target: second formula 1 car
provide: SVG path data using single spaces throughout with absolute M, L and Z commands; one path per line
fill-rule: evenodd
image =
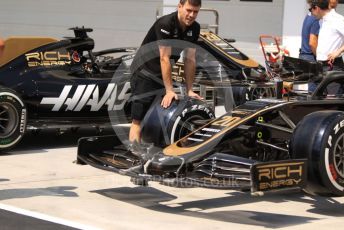
M 55 128 L 62 129 L 85 126 L 92 127 L 101 127 L 110 125 L 108 112 L 114 110 L 123 110 L 125 115 L 128 114 L 130 90 L 129 73 L 123 73 L 121 78 L 112 81 L 114 73 L 124 57 L 134 52 L 136 48 L 122 48 L 93 52 L 94 42 L 87 34 L 93 29 L 81 28 L 73 28 L 75 36 L 61 40 L 44 37 L 11 37 L 5 40 L 5 48 L 4 53 L 0 60 L 0 150 L 11 148 L 17 144 L 28 129 L 34 130 L 48 128 Z M 117 53 L 123 54 L 118 58 L 112 56 Z

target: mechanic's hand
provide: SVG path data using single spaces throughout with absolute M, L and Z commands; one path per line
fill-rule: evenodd
M 283 81 L 283 88 L 288 92 L 292 91 L 294 82 L 289 82 Z
M 188 91 L 188 96 L 196 99 L 202 100 L 205 98 L 203 98 L 199 95 L 193 91 L 191 90 Z
M 341 52 L 340 50 L 337 50 L 333 52 L 328 55 L 328 59 L 330 63 L 333 63 L 335 58 L 338 58 L 336 57 L 340 56 Z
M 178 98 L 177 94 L 173 91 L 169 91 L 171 90 L 167 91 L 166 92 L 166 93 L 162 100 L 161 105 L 164 108 L 168 108 L 170 105 L 173 99 L 178 100 Z

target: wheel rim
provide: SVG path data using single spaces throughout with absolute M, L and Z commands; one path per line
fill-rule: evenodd
M 194 130 L 196 129 L 196 125 L 192 123 L 192 121 L 200 119 L 204 119 L 205 118 L 199 115 L 193 115 L 188 118 L 181 124 L 180 131 L 179 130 L 177 140 L 185 136 L 190 133 Z
M 333 153 L 334 161 L 334 165 L 337 172 L 343 179 L 344 175 L 344 132 L 337 140 L 334 147 L 334 155 Z
M 251 95 L 251 100 L 259 99 L 264 98 L 272 97 L 273 95 L 272 90 L 271 92 L 271 88 L 267 88 L 259 87 L 258 88 L 254 88 Z
M 17 127 L 18 123 L 18 118 L 19 120 L 18 114 L 16 109 L 12 104 L 8 103 L 1 103 L 0 106 L 0 138 L 6 138 L 13 134 L 15 131 Z

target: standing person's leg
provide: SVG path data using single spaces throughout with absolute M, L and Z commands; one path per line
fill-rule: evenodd
M 152 103 L 161 90 L 165 90 L 163 86 L 156 82 L 147 78 L 141 76 L 133 74 L 131 81 L 131 89 L 132 93 L 131 100 L 132 101 L 131 112 L 132 121 L 129 133 L 129 142 L 136 142 L 141 143 L 141 122 L 144 118 Z
M 132 102 L 131 111 L 132 122 L 130 127 L 129 136 L 129 141 L 132 142 L 140 142 L 141 140 L 141 134 L 140 136 L 141 131 L 140 126 L 142 118 L 142 110 L 143 106 L 141 101 L 139 100 L 140 92 L 141 94 L 140 89 L 142 86 L 139 88 L 137 87 L 139 83 L 139 79 L 138 75 L 134 74 L 133 75 L 130 82 L 131 86 L 131 91 L 132 93 L 131 98 Z

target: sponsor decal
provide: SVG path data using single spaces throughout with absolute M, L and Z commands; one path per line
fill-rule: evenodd
M 206 128 L 202 128 L 202 131 L 214 133 L 219 133 L 221 130 L 220 129 Z
M 209 137 L 213 136 L 209 134 L 205 134 L 197 132 L 198 133 L 194 133 L 195 136 L 201 136 Z
M 57 51 L 48 51 L 44 52 L 37 52 L 25 54 L 28 66 L 29 67 L 46 66 L 65 65 L 70 65 L 71 63 L 71 58 L 69 53 L 67 52 L 65 53 Z
M 187 32 L 187 36 L 189 36 L 189 37 L 193 35 L 192 30 L 191 30 Z
M 22 109 L 20 123 L 20 133 L 22 133 L 22 135 L 25 131 L 26 119 L 25 120 L 26 116 L 26 109 Z
M 181 115 L 177 117 L 172 129 L 171 134 L 171 143 L 175 142 L 174 138 L 176 129 L 177 129 L 177 126 L 182 118 L 184 118 L 189 112 L 198 111 L 204 111 L 212 120 L 214 117 L 214 115 L 211 110 L 207 107 L 201 104 L 202 105 L 192 105 L 191 108 L 186 108 L 182 111 Z M 188 141 L 192 141 L 201 142 L 205 138 L 211 137 L 211 135 L 202 135 L 201 139 L 196 137 L 192 137 L 193 133 Z M 204 127 L 201 131 L 205 131 Z M 198 136 L 200 136 L 199 134 Z
M 341 128 L 344 126 L 344 120 L 343 120 L 337 124 L 336 125 L 334 128 L 335 133 L 333 134 L 337 134 L 337 133 L 340 129 Z
M 0 145 L 6 145 L 12 142 L 12 139 L 2 139 L 4 140 L 0 140 Z
M 233 109 L 232 114 L 238 115 L 245 116 L 250 114 L 250 112 L 239 110 L 234 110 Z
M 201 110 L 208 114 L 210 118 L 214 118 L 214 117 L 209 108 L 208 108 L 203 105 L 192 105 L 191 110 L 190 108 L 186 108 L 182 111 L 181 116 L 181 117 L 185 117 L 186 113 L 192 111 Z
M 161 29 L 161 32 L 165 34 L 170 35 L 170 32 L 167 31 L 163 29 Z
M 283 161 L 266 163 L 259 163 L 252 166 L 251 171 L 253 186 L 253 191 L 264 191 L 283 188 L 298 187 L 304 187 L 306 180 L 306 160 L 291 160 L 287 161 Z
M 203 142 L 203 140 L 201 139 L 188 137 L 188 140 L 198 142 Z
M 326 172 L 332 185 L 337 189 L 340 190 L 344 190 L 344 179 L 343 165 L 341 161 L 341 153 L 342 155 L 340 144 L 340 140 L 343 136 L 344 135 L 341 130 L 344 126 L 344 120 L 337 122 L 327 140 L 326 145 L 324 156 L 325 162 L 325 166 Z M 336 139 L 336 135 L 340 135 L 337 137 Z
M 125 104 L 129 99 L 131 93 L 127 93 L 130 88 L 130 83 L 126 82 L 121 91 L 118 94 L 118 86 L 114 83 L 109 83 L 103 95 L 99 95 L 99 88 L 96 84 L 86 85 L 78 85 L 73 95 L 69 96 L 71 91 L 74 86 L 70 85 L 66 85 L 58 97 L 45 97 L 41 100 L 40 104 L 53 105 L 51 111 L 59 111 L 65 108 L 64 111 L 81 111 L 86 106 L 90 106 L 90 111 L 96 111 L 100 110 L 103 106 L 107 106 L 108 111 L 118 110 L 122 110 Z

